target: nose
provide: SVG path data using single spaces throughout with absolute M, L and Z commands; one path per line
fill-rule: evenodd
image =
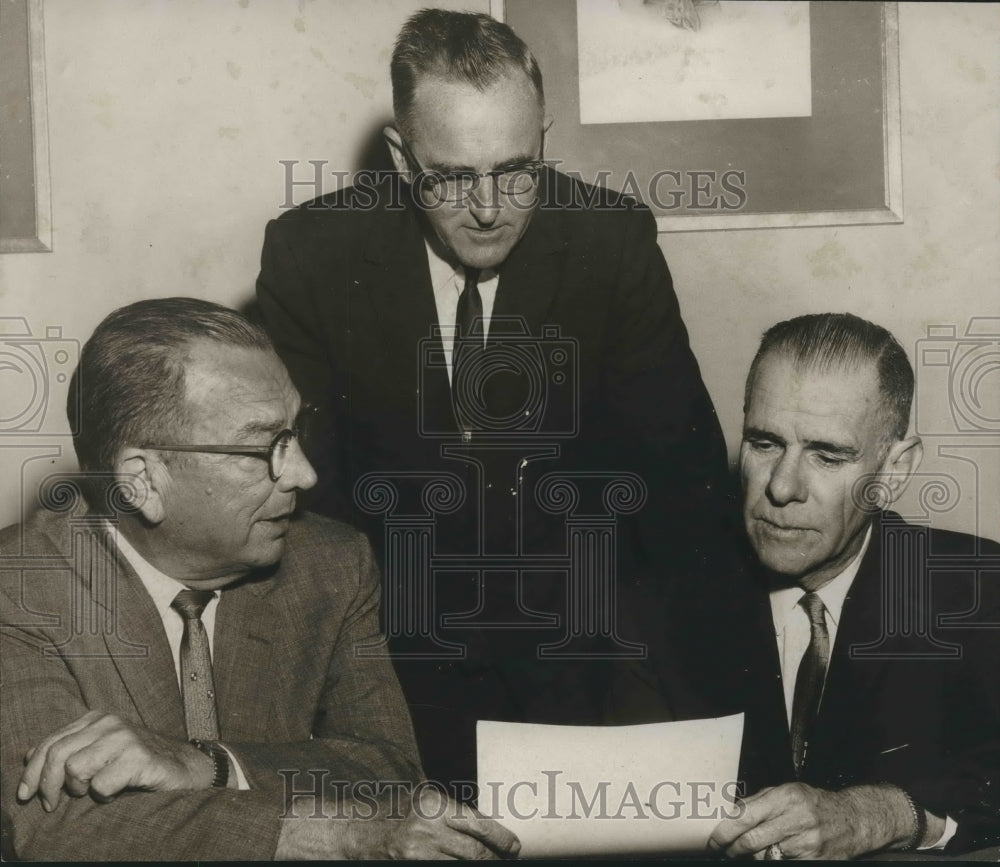
M 782 506 L 794 502 L 803 502 L 806 498 L 806 487 L 804 481 L 800 462 L 801 456 L 785 450 L 781 457 L 775 462 L 771 469 L 767 487 L 767 494 L 773 505 Z
M 495 222 L 499 214 L 500 209 L 499 194 L 495 180 L 489 176 L 481 179 L 479 184 L 470 194 L 467 201 L 469 211 L 481 228 L 487 228 Z
M 296 437 L 290 444 L 285 467 L 277 483 L 280 488 L 285 491 L 298 490 L 304 491 L 314 487 L 318 479 L 316 473 Z

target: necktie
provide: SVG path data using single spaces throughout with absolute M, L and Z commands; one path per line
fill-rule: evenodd
M 466 268 L 464 288 L 459 297 L 456 316 L 456 324 L 457 328 L 453 348 L 453 363 L 459 347 L 459 342 L 471 339 L 473 332 L 473 325 L 477 319 L 482 321 L 483 313 L 482 299 L 478 287 L 479 269 Z
M 185 620 L 180 652 L 182 689 L 188 738 L 206 741 L 217 741 L 219 736 L 212 666 L 208 637 L 201 619 L 201 615 L 208 603 L 215 595 L 214 591 L 185 590 L 178 593 L 170 606 Z
M 464 288 L 459 297 L 456 315 L 456 329 L 452 354 L 452 396 L 456 417 L 464 437 L 469 437 L 474 426 L 472 419 L 475 415 L 474 409 L 478 404 L 478 397 L 474 392 L 475 367 L 484 347 L 484 340 L 481 335 L 483 310 L 478 285 L 479 269 L 466 268 Z M 479 319 L 479 333 L 473 336 L 473 326 Z M 468 379 L 470 370 L 474 379 Z
M 806 757 L 810 732 L 818 715 L 829 658 L 829 637 L 825 620 L 825 606 L 820 597 L 813 592 L 805 594 L 799 601 L 810 619 L 810 643 L 800 663 L 795 683 L 791 727 L 791 741 L 796 777 L 800 776 Z

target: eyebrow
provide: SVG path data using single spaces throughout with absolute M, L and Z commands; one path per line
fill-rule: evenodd
M 830 442 L 822 440 L 812 440 L 805 444 L 806 448 L 816 451 L 820 451 L 849 458 L 855 458 L 861 455 L 861 450 L 855 447 Z M 769 440 L 782 445 L 787 445 L 787 441 L 782 437 L 772 432 L 750 426 L 743 431 L 743 440 Z
M 494 172 L 503 171 L 516 168 L 524 164 L 538 162 L 538 157 L 525 154 L 520 154 L 500 164 L 489 170 L 489 172 Z M 428 169 L 444 174 L 455 173 L 461 173 L 480 174 L 474 166 L 454 166 L 436 162 L 432 162 L 427 165 Z
M 806 446 L 812 450 L 825 452 L 849 458 L 856 458 L 861 454 L 861 450 L 855 447 L 820 441 L 810 441 Z
M 771 440 L 785 445 L 785 440 L 776 434 L 765 430 L 753 427 L 748 427 L 743 430 L 742 439 L 766 439 Z
M 280 420 L 265 421 L 259 420 L 253 420 L 242 425 L 238 430 L 236 434 L 237 438 L 250 437 L 259 434 L 275 434 L 285 427 L 284 421 Z

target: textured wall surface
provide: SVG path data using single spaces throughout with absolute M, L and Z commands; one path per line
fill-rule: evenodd
M 74 348 L 113 307 L 140 298 L 189 293 L 240 307 L 251 300 L 264 224 L 286 200 L 283 160 L 300 160 L 295 179 L 311 180 L 310 160 L 325 160 L 323 188 L 335 187 L 334 170 L 347 172 L 382 159 L 378 135 L 391 110 L 387 65 L 393 37 L 404 18 L 424 3 L 290 0 L 44 0 L 44 14 L 53 215 L 53 253 L 0 256 L 0 317 L 23 317 L 49 359 L 48 410 L 37 431 L 0 435 L 0 525 L 16 521 L 51 468 L 75 464 L 61 409 Z M 774 321 L 804 312 L 849 310 L 889 326 L 911 352 L 918 369 L 918 420 L 928 453 L 920 476 L 901 505 L 908 516 L 929 515 L 934 523 L 1000 537 L 1000 437 L 959 429 L 975 425 L 976 411 L 996 428 L 997 367 L 990 368 L 989 342 L 936 341 L 956 359 L 952 366 L 925 368 L 920 343 L 932 326 L 953 326 L 961 336 L 972 317 L 1000 317 L 1000 122 L 1000 9 L 991 4 L 901 4 L 899 11 L 905 223 L 891 226 L 737 231 L 661 235 L 698 357 L 734 455 L 739 443 L 743 378 L 761 331 Z M 982 360 L 984 407 L 976 408 L 969 378 L 957 393 L 948 376 L 970 351 Z M 6 400 L 25 401 L 23 376 L 4 368 L 0 374 Z M 487 1 L 440 4 L 487 11 Z M 307 184 L 292 191 L 297 202 L 315 195 Z

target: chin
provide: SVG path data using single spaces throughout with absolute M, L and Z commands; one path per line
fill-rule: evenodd
M 284 537 L 280 537 L 269 542 L 257 545 L 253 551 L 247 559 L 247 565 L 253 568 L 264 568 L 272 566 L 278 562 L 284 554 L 286 545 Z
M 501 248 L 493 247 L 484 248 L 480 247 L 469 248 L 464 246 L 456 251 L 457 256 L 464 265 L 482 270 L 499 267 L 507 258 L 512 248 L 511 246 L 505 245 Z
M 767 569 L 774 573 L 794 579 L 808 571 L 811 561 L 806 552 L 794 549 L 784 549 L 768 544 L 768 545 L 754 545 L 760 563 Z

